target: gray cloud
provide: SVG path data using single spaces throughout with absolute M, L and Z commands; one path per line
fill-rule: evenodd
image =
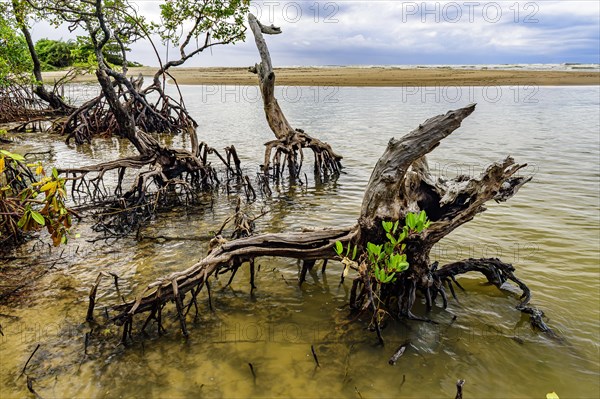
M 597 1 L 436 1 L 312 1 L 267 1 L 253 2 L 252 10 L 262 22 L 281 26 L 284 34 L 267 38 L 275 65 L 430 64 L 445 64 L 599 62 L 600 42 L 600 7 Z M 245 66 L 254 64 L 258 57 L 251 36 L 244 43 L 216 48 L 191 60 L 187 66 Z M 132 58 L 148 65 L 157 65 L 153 52 L 147 44 L 139 43 L 132 46 Z M 36 37 L 69 37 L 68 30 L 60 28 L 58 32 L 41 22 L 33 29 Z M 159 1 L 136 1 L 141 13 L 153 19 L 158 19 Z M 166 47 L 160 44 L 161 55 L 166 55 Z

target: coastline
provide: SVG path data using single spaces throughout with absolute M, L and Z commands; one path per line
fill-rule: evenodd
M 516 70 L 463 69 L 441 68 L 415 68 L 409 69 L 377 67 L 366 68 L 348 67 L 296 67 L 292 68 L 275 68 L 278 85 L 297 86 L 339 86 L 372 87 L 429 86 L 506 86 L 523 85 L 548 86 L 600 85 L 600 73 L 592 71 L 556 71 Z M 173 68 L 170 72 L 180 84 L 194 85 L 211 84 L 246 85 L 257 85 L 257 77 L 246 68 L 238 67 L 191 67 L 189 68 Z M 141 74 L 145 76 L 153 75 L 157 68 L 153 67 L 129 68 L 129 75 L 134 76 Z M 43 72 L 47 84 L 65 75 L 66 71 Z M 95 82 L 96 78 L 94 74 L 79 75 L 73 82 Z

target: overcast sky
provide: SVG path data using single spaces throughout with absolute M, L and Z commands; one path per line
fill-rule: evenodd
M 282 28 L 283 34 L 266 37 L 275 66 L 311 65 L 342 65 L 457 64 L 462 65 L 520 63 L 600 63 L 600 2 L 594 0 L 572 1 L 417 1 L 312 1 L 252 1 L 251 11 L 264 23 L 272 23 Z M 259 59 L 250 31 L 246 43 L 217 47 L 192 59 L 186 66 L 250 66 Z M 130 58 L 146 65 L 158 65 L 149 46 L 141 43 L 133 46 Z M 72 37 L 66 28 L 55 31 L 44 23 L 39 23 L 32 29 L 36 40 L 43 37 L 68 39 Z M 157 19 L 160 1 L 135 1 L 142 14 L 152 19 Z M 162 56 L 166 56 L 166 47 L 161 46 Z

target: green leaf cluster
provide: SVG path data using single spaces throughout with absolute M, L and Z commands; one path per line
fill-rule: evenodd
M 20 241 L 25 233 L 39 230 L 45 227 L 50 234 L 54 245 L 58 246 L 67 242 L 72 223 L 71 214 L 66 205 L 67 195 L 65 187 L 65 179 L 60 177 L 57 170 L 53 167 L 51 176 L 47 176 L 40 162 L 28 164 L 22 155 L 0 149 L 0 215 L 0 240 L 7 239 L 14 243 Z
M 405 221 L 405 228 L 407 228 L 411 231 L 418 233 L 422 233 L 421 232 L 429 227 L 431 222 L 428 219 L 425 211 L 421 211 L 419 214 L 411 213 L 407 213 Z
M 248 12 L 249 0 L 200 0 L 196 1 L 182 0 L 166 0 L 161 6 L 161 24 L 154 26 L 163 41 L 178 46 L 185 42 L 209 34 L 210 39 L 218 42 L 229 43 L 244 39 L 245 28 L 244 21 Z M 182 26 L 192 26 L 187 32 Z
M 420 234 L 429 227 L 430 223 L 424 210 L 419 213 L 408 213 L 405 219 L 405 223 L 402 227 L 398 220 L 394 221 L 382 221 L 382 226 L 385 232 L 387 241 L 379 245 L 369 242 L 366 246 L 366 252 L 361 256 L 366 263 L 375 279 L 381 284 L 385 284 L 395 282 L 398 274 L 407 270 L 410 266 L 405 252 L 406 248 L 405 240 L 415 234 Z M 344 253 L 344 245 L 339 241 L 335 243 L 334 250 L 346 265 L 351 261 L 355 261 L 357 254 L 357 247 L 351 248 L 351 244 L 348 244 Z
M 65 41 L 48 39 L 46 38 L 38 40 L 35 45 L 35 48 L 41 63 L 43 70 L 52 70 L 71 67 L 85 67 L 97 64 L 94 46 L 89 37 L 82 36 L 78 36 L 75 41 L 71 40 Z M 123 63 L 123 59 L 119 45 L 114 40 L 110 40 L 103 48 L 102 53 L 106 61 L 111 64 L 121 66 Z M 140 66 L 140 63 L 128 61 L 128 66 Z

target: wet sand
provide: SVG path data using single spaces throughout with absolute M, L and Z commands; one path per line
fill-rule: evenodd
M 553 86 L 586 85 L 600 85 L 600 73 L 592 71 L 573 72 L 569 71 L 479 70 L 467 70 L 444 68 L 423 68 L 409 69 L 387 68 L 355 68 L 351 67 L 327 68 L 296 67 L 298 68 L 276 68 L 277 84 L 282 85 L 311 86 L 371 86 L 375 87 L 390 86 L 501 86 L 522 85 Z M 257 84 L 257 77 L 246 68 L 224 67 L 212 67 L 208 68 L 175 68 L 170 72 L 180 84 L 214 84 L 253 85 Z M 152 75 L 157 69 L 150 67 L 130 68 L 130 75 Z M 62 71 L 44 73 L 45 80 L 49 83 L 63 75 Z M 89 74 L 77 77 L 76 82 L 95 82 L 95 75 Z

